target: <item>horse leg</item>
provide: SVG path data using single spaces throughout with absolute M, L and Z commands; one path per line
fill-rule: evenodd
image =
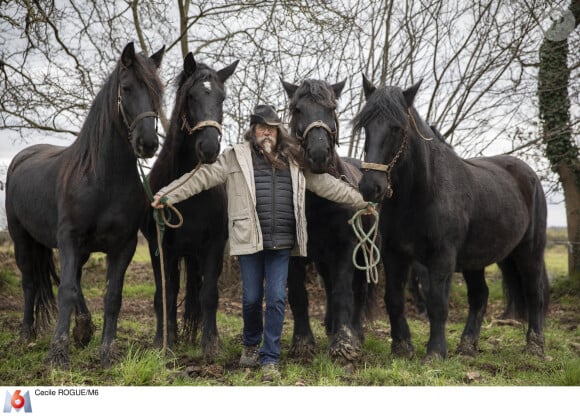
M 64 236 L 59 236 L 59 253 L 61 268 L 61 279 L 58 291 L 58 305 L 59 309 L 56 327 L 51 341 L 51 345 L 48 360 L 53 367 L 70 368 L 70 322 L 73 309 L 79 302 L 79 298 L 77 278 L 78 271 L 82 266 L 81 260 L 88 257 L 87 253 L 82 253 L 72 244 L 71 239 Z
M 225 238 L 211 245 L 204 257 L 203 274 L 203 283 L 200 294 L 200 301 L 201 305 L 203 322 L 201 344 L 203 352 L 204 358 L 211 361 L 220 354 L 221 350 L 216 318 L 219 300 L 218 284 L 218 280 L 223 268 L 223 255 L 225 247 Z
M 353 362 L 359 357 L 361 348 L 358 336 L 352 327 L 354 297 L 353 292 L 353 280 L 354 270 L 351 257 L 347 255 L 337 256 L 333 265 L 329 268 L 330 275 L 335 277 L 332 288 L 331 304 L 331 308 L 333 320 L 332 326 L 336 329 L 332 336 L 329 348 L 331 357 L 342 362 Z
M 369 292 L 369 286 L 374 283 L 367 283 L 366 278 L 366 273 L 353 267 L 352 268 L 351 272 L 353 276 L 352 284 L 353 296 L 353 311 L 351 323 L 354 333 L 361 345 L 364 341 L 364 337 L 363 324 L 366 304 L 372 300 L 368 298 Z
M 117 353 L 114 343 L 116 338 L 118 319 L 121 307 L 122 299 L 122 293 L 126 269 L 130 263 L 135 252 L 137 244 L 137 235 L 118 250 L 111 250 L 107 255 L 107 268 L 106 279 L 107 283 L 104 301 L 104 317 L 103 334 L 100 349 L 101 366 L 108 367 L 112 365 L 116 357 Z
M 522 284 L 523 293 L 528 314 L 528 329 L 526 337 L 526 352 L 542 357 L 544 356 L 544 336 L 543 332 L 544 320 L 549 298 L 548 280 L 544 262 L 543 253 L 536 252 L 520 246 L 514 251 L 513 257 L 519 271 Z M 523 314 L 523 310 L 518 312 Z
M 427 347 L 427 353 L 426 360 L 441 358 L 446 358 L 447 354 L 447 344 L 445 334 L 446 322 L 448 317 L 449 299 L 449 295 L 452 275 L 455 268 L 455 253 L 450 250 L 436 252 L 427 264 L 429 279 L 429 287 L 427 297 L 427 308 L 430 325 L 430 335 Z
M 154 270 L 156 288 L 154 296 L 154 307 L 156 315 L 156 333 L 154 339 L 154 346 L 159 347 L 163 346 L 164 330 L 164 322 L 166 319 L 167 331 L 167 346 L 173 346 L 177 340 L 177 298 L 179 290 L 179 281 L 180 277 L 179 260 L 178 256 L 165 257 L 164 262 L 165 270 L 166 314 L 164 314 L 163 307 L 163 288 L 161 268 L 159 258 L 152 255 L 152 262 Z M 165 255 L 171 252 L 165 249 Z
M 288 286 L 288 301 L 292 311 L 294 323 L 292 342 L 289 352 L 290 357 L 302 359 L 313 357 L 315 352 L 315 342 L 309 321 L 308 302 L 308 296 L 305 285 L 307 260 L 304 258 L 292 256 L 289 261 Z
M 88 345 L 94 335 L 95 327 L 92 321 L 91 315 L 86 303 L 82 290 L 81 283 L 82 271 L 82 267 L 77 270 L 76 282 L 78 294 L 77 303 L 75 307 L 75 325 L 73 329 L 73 339 L 76 345 L 82 348 Z M 89 254 L 81 260 L 80 264 L 84 264 L 89 259 Z
M 383 249 L 382 254 L 384 264 L 386 285 L 384 299 L 391 326 L 391 336 L 392 340 L 391 351 L 392 355 L 405 358 L 409 358 L 413 356 L 414 352 L 414 348 L 411 341 L 411 336 L 408 324 L 405 315 L 405 288 L 411 264 L 410 260 L 398 253 Z
M 467 292 L 469 307 L 469 312 L 465 327 L 457 351 L 458 354 L 469 356 L 475 356 L 477 352 L 477 347 L 483 318 L 486 311 L 489 291 L 485 279 L 484 269 L 471 271 L 464 271 L 463 275 L 467 285 Z
M 326 298 L 325 315 L 324 320 L 325 334 L 329 337 L 335 334 L 338 329 L 334 324 L 335 320 L 333 316 L 332 298 L 333 296 L 334 276 L 330 270 L 329 265 L 323 261 L 316 261 L 316 268 L 318 273 L 322 278 L 324 286 Z
M 409 286 L 413 298 L 414 304 L 417 310 L 418 314 L 422 315 L 426 313 L 426 309 L 425 300 L 421 288 L 428 279 L 427 273 L 428 274 L 427 270 L 424 266 L 417 262 L 413 262 L 410 274 Z
M 35 308 L 39 314 L 44 310 L 48 312 L 54 309 L 54 302 L 49 271 L 36 266 L 35 263 L 47 255 L 52 256 L 52 250 L 42 246 L 38 243 L 19 225 L 15 219 L 9 220 L 10 233 L 14 242 L 15 259 L 22 276 L 22 284 L 24 299 L 24 312 L 20 332 L 20 341 L 28 343 L 36 338 L 35 319 Z M 40 284 L 36 283 L 45 280 L 48 282 L 48 290 L 45 305 L 36 305 L 37 299 L 41 300 L 43 296 L 37 296 Z M 35 277 L 35 271 L 40 272 Z M 46 315 L 47 319 L 51 314 L 47 313 Z
M 203 282 L 203 274 L 199 268 L 199 264 L 194 255 L 189 255 L 185 257 L 186 276 L 186 283 L 184 303 L 184 313 L 183 318 L 184 322 L 183 329 L 183 338 L 185 342 L 194 345 L 196 341 L 199 328 L 202 318 L 202 310 L 200 300 L 200 295 Z

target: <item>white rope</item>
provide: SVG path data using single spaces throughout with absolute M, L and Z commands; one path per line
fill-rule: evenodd
M 376 244 L 376 240 L 378 235 L 378 230 L 379 214 L 375 209 L 373 212 L 374 222 L 368 231 L 365 231 L 362 221 L 362 215 L 368 215 L 368 211 L 366 208 L 356 212 L 348 222 L 352 226 L 353 230 L 359 241 L 353 251 L 352 262 L 357 269 L 366 271 L 367 282 L 376 284 L 378 283 L 379 275 L 377 266 L 380 261 L 380 250 Z M 361 250 L 364 258 L 364 265 L 358 264 L 357 259 L 358 250 Z

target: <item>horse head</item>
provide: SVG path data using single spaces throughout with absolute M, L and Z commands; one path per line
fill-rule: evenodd
M 142 158 L 148 158 L 154 156 L 159 144 L 157 133 L 157 119 L 162 100 L 163 86 L 158 76 L 158 71 L 165 51 L 165 46 L 148 58 L 136 53 L 133 43 L 129 43 L 123 50 L 119 64 L 117 88 L 117 102 L 118 112 L 128 133 L 128 139 L 136 156 Z
M 338 143 L 338 118 L 336 112 L 337 101 L 345 85 L 346 80 L 333 85 L 319 80 L 304 80 L 300 86 L 282 81 L 283 86 L 290 100 L 289 106 L 291 114 L 290 126 L 292 135 L 299 140 L 304 151 L 305 159 L 309 169 L 315 173 L 327 172 L 334 159 L 335 147 Z
M 196 159 L 203 163 L 211 163 L 215 161 L 219 153 L 222 130 L 221 124 L 223 119 L 223 103 L 225 99 L 225 90 L 224 83 L 233 74 L 238 64 L 239 60 L 217 72 L 204 64 L 196 62 L 191 52 L 185 56 L 183 72 L 178 79 L 178 87 L 175 110 L 173 117 L 179 124 L 182 131 L 192 139 L 189 145 L 193 146 L 193 151 Z
M 416 135 L 418 131 L 413 116 L 413 104 L 415 96 L 420 86 L 421 81 L 405 90 L 391 86 L 375 87 L 363 74 L 363 88 L 366 100 L 365 104 L 353 121 L 355 132 L 365 129 L 364 160 L 361 165 L 363 176 L 359 184 L 359 189 L 365 200 L 380 202 L 384 197 L 391 198 L 393 194 L 392 175 L 393 170 L 402 163 L 406 156 L 410 138 L 409 135 Z

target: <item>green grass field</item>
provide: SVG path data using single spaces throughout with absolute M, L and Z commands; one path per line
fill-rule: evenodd
M 546 342 L 546 357 L 540 358 L 523 353 L 526 326 L 515 322 L 504 323 L 495 319 L 503 309 L 500 275 L 494 265 L 486 270 L 490 293 L 489 308 L 484 320 L 479 346 L 480 352 L 474 359 L 455 355 L 467 312 L 465 286 L 459 276 L 454 276 L 447 336 L 450 354 L 446 360 L 423 362 L 429 331 L 428 322 L 412 313 L 409 320 L 416 352 L 413 359 L 393 358 L 390 353 L 389 325 L 384 310 L 380 319 L 367 324 L 362 358 L 349 367 L 332 362 L 327 353 L 328 342 L 320 317 L 313 319 L 312 324 L 317 344 L 317 353 L 310 362 L 299 362 L 288 358 L 287 353 L 291 340 L 293 324 L 290 313 L 285 324 L 282 342 L 282 378 L 280 385 L 291 386 L 580 386 L 580 331 L 578 327 L 580 307 L 580 291 L 567 277 L 566 247 L 551 244 L 546 252 L 546 261 L 552 284 L 552 303 L 545 330 Z M 154 288 L 147 247 L 140 244 L 127 274 L 117 342 L 120 353 L 120 360 L 109 369 L 101 369 L 99 362 L 100 332 L 102 328 L 102 298 L 104 290 L 104 257 L 94 255 L 84 269 L 83 287 L 97 330 L 91 343 L 85 349 L 71 348 L 72 365 L 69 371 L 53 369 L 44 364 L 50 342 L 51 331 L 41 334 L 35 342 L 26 345 L 19 342 L 18 333 L 22 312 L 22 298 L 19 275 L 11 259 L 11 247 L 5 244 L 0 251 L 0 291 L 3 301 L 0 305 L 0 342 L 3 352 L 0 362 L 0 385 L 55 385 L 206 386 L 262 386 L 260 372 L 240 369 L 237 364 L 242 347 L 240 339 L 242 325 L 241 312 L 220 306 L 218 320 L 222 349 L 220 356 L 212 363 L 204 362 L 200 346 L 180 344 L 165 355 L 152 347 L 154 320 L 152 301 Z

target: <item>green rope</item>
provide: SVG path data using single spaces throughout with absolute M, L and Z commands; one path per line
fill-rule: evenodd
M 171 213 L 172 207 L 167 205 L 167 197 L 163 196 L 159 201 L 166 206 L 162 209 L 157 209 L 153 210 L 153 217 L 156 224 L 159 230 L 160 235 L 160 239 L 162 242 L 164 234 L 166 225 L 170 226 L 171 221 L 172 217 Z M 143 186 L 146 194 L 150 202 L 154 201 L 154 196 L 149 184 L 140 159 L 138 159 L 138 166 L 140 173 L 142 181 Z M 160 255 L 160 247 L 158 247 L 155 253 L 156 257 Z
M 379 213 L 375 210 L 373 212 L 374 222 L 368 231 L 365 231 L 362 221 L 363 215 L 368 215 L 368 211 L 366 208 L 356 212 L 348 222 L 352 227 L 355 234 L 357 236 L 358 242 L 353 251 L 352 260 L 354 265 L 357 269 L 366 271 L 367 282 L 378 284 L 379 275 L 377 266 L 380 261 L 380 251 L 376 243 L 378 233 Z M 357 257 L 359 250 L 363 253 L 364 265 L 358 264 Z M 375 208 L 377 204 L 369 203 Z

